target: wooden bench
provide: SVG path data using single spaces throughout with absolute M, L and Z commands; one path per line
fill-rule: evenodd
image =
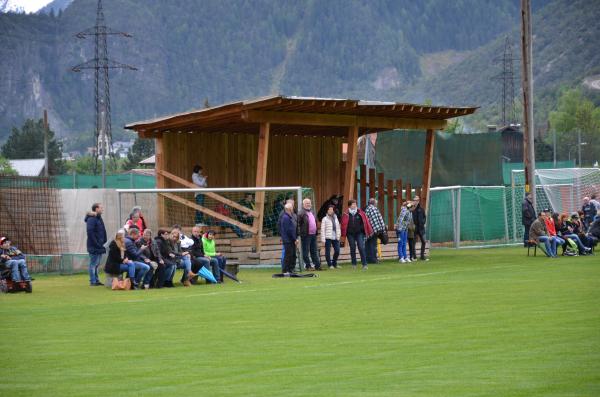
M 530 249 L 533 248 L 534 250 L 534 258 L 537 254 L 537 249 L 538 245 L 536 241 L 534 240 L 528 240 L 526 244 L 527 244 L 527 256 L 530 256 Z

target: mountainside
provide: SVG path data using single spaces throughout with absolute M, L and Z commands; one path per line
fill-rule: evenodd
M 366 2 L 358 0 L 299 1 L 249 0 L 104 0 L 106 23 L 114 29 L 131 33 L 132 39 L 109 37 L 109 58 L 138 67 L 138 71 L 111 71 L 111 99 L 114 135 L 119 136 L 121 126 L 127 122 L 202 107 L 205 97 L 211 104 L 275 93 L 368 99 L 425 100 L 450 104 L 491 104 L 497 100 L 496 86 L 486 78 L 495 73 L 491 59 L 498 54 L 505 32 L 519 32 L 519 0 L 464 0 L 453 2 L 442 0 L 385 0 Z M 0 141 L 6 139 L 11 127 L 20 125 L 26 117 L 40 117 L 43 108 L 48 108 L 52 127 L 61 136 L 90 138 L 94 123 L 92 71 L 71 72 L 70 67 L 93 58 L 93 39 L 78 40 L 73 34 L 95 25 L 96 0 L 75 0 L 58 15 L 0 14 Z M 534 1 L 535 56 L 549 60 L 533 64 L 545 77 L 536 80 L 536 89 L 574 81 L 597 65 L 597 25 L 591 22 L 597 15 L 598 3 L 580 0 L 573 6 L 567 0 Z M 553 57 L 551 48 L 566 48 L 577 43 L 576 53 L 566 52 L 550 64 L 548 73 L 543 68 Z M 538 19 L 544 26 L 547 20 L 561 28 L 557 34 L 548 26 L 538 30 Z M 52 4 L 58 5 L 68 0 L 55 0 Z M 586 23 L 572 23 L 583 17 Z
M 600 47 L 600 1 L 574 0 L 572 1 L 554 1 L 534 14 L 533 23 L 534 38 L 533 45 L 534 105 L 537 125 L 539 130 L 545 129 L 548 112 L 555 106 L 561 87 L 581 87 L 587 90 L 600 92 Z M 514 65 L 517 119 L 521 119 L 521 88 L 520 73 L 521 69 L 520 26 L 516 26 L 488 44 L 467 55 L 464 59 L 450 66 L 439 73 L 419 81 L 402 94 L 410 99 L 420 101 L 427 97 L 435 102 L 466 103 L 481 106 L 480 112 L 472 117 L 471 123 L 481 128 L 487 123 L 499 123 L 501 83 L 492 79 L 501 72 L 501 63 L 492 61 L 502 56 L 506 37 L 510 38 L 513 44 Z M 593 97 L 599 97 L 593 92 L 588 92 Z
M 57 14 L 61 11 L 65 9 L 71 4 L 73 0 L 53 0 L 48 4 L 40 9 L 37 13 L 43 13 L 48 14 L 52 12 L 56 13 Z

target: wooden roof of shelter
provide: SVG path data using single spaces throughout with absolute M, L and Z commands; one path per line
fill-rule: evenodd
M 128 124 L 124 128 L 134 130 L 143 138 L 152 138 L 166 132 L 192 133 L 197 132 L 236 133 L 258 134 L 260 123 L 270 123 L 272 135 L 338 136 L 343 137 L 347 136 L 349 126 L 359 126 L 359 136 L 366 133 L 397 129 L 431 129 L 440 130 L 446 128 L 446 119 L 473 114 L 478 107 L 453 107 L 424 105 L 404 103 L 309 97 L 279 96 L 271 96 L 234 102 L 221 105 Z

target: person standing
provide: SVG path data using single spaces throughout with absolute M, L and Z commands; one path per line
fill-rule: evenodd
M 199 165 L 195 165 L 193 169 L 192 180 L 194 184 L 201 188 L 208 188 L 207 181 L 207 176 L 202 174 L 203 168 Z M 205 196 L 201 193 L 195 193 L 195 203 L 201 206 L 204 206 Z M 195 218 L 195 224 L 201 224 L 203 220 L 203 215 L 201 211 L 196 211 Z
M 409 222 L 407 232 L 407 237 L 409 249 L 409 260 L 416 262 L 417 258 L 415 244 L 415 227 L 413 217 L 412 215 L 415 207 L 411 203 L 407 203 L 407 207 L 411 213 L 410 221 Z
M 407 203 L 403 203 L 401 210 L 396 222 L 395 227 L 398 239 L 398 251 L 399 261 L 402 263 L 410 263 L 411 259 L 407 257 L 407 249 L 408 227 L 412 220 L 412 214 L 408 207 L 407 208 Z
M 377 206 L 377 200 L 374 198 L 370 198 L 368 202 L 369 203 L 365 210 L 365 213 L 373 229 L 373 235 L 366 240 L 366 249 L 367 263 L 372 264 L 378 263 L 377 252 L 377 241 L 379 233 L 386 233 L 387 229 L 382 216 Z
M 282 234 L 280 227 L 282 223 L 282 220 L 286 212 L 285 207 L 286 204 L 291 204 L 292 210 L 292 220 L 297 232 L 297 226 L 298 222 L 297 215 L 294 210 L 295 201 L 291 196 L 286 199 L 282 209 L 278 216 L 277 226 L 280 237 Z M 285 256 L 285 244 L 283 244 L 283 238 L 282 241 L 282 245 L 281 264 L 282 272 L 284 272 L 285 266 L 284 262 Z
M 425 210 L 421 207 L 420 202 L 420 197 L 415 195 L 413 202 L 415 208 L 412 214 L 415 227 L 415 244 L 417 236 L 421 242 L 421 246 L 420 257 L 421 260 L 429 261 L 429 258 L 425 258 L 425 252 L 426 244 L 425 235 L 426 215 Z
M 584 197 L 583 199 L 583 203 L 582 207 L 583 217 L 582 219 L 584 227 L 587 230 L 592 223 L 597 212 L 593 203 L 591 202 L 589 197 Z
M 283 273 L 291 274 L 295 272 L 296 258 L 296 246 L 298 245 L 297 236 L 297 226 L 294 221 L 293 212 L 293 204 L 288 202 L 284 207 L 284 213 L 280 218 L 280 224 L 279 228 L 284 250 L 284 260 Z
M 330 205 L 327 210 L 326 215 L 322 218 L 321 225 L 321 239 L 323 244 L 325 244 L 325 255 L 327 263 L 329 269 L 336 269 L 342 266 L 337 266 L 337 262 L 340 252 L 340 247 L 341 229 L 339 221 L 335 212 L 335 205 Z M 331 250 L 332 246 L 334 250 L 333 259 L 331 257 Z
M 84 219 L 86 224 L 87 240 L 87 250 L 90 258 L 89 269 L 89 280 L 90 286 L 100 286 L 104 284 L 100 282 L 98 275 L 98 270 L 102 257 L 106 253 L 106 249 L 104 246 L 107 241 L 107 236 L 105 226 L 101 216 L 103 212 L 103 206 L 99 203 L 94 203 L 92 206 L 92 211 L 87 213 Z
M 531 225 L 536 219 L 536 213 L 532 203 L 533 197 L 531 193 L 527 193 L 522 203 L 522 223 L 524 227 L 524 238 L 523 236 L 524 247 L 528 247 L 529 236 L 529 232 Z
M 312 203 L 310 199 L 307 198 L 303 200 L 303 207 L 298 216 L 298 228 L 300 236 L 302 253 L 304 264 L 306 270 L 321 270 L 320 260 L 317 245 L 317 221 L 312 209 Z
M 350 247 L 351 261 L 353 268 L 356 268 L 357 263 L 356 254 L 357 245 L 361 261 L 363 271 L 368 269 L 366 258 L 365 245 L 365 238 L 369 237 L 374 233 L 365 213 L 360 209 L 357 206 L 356 200 L 352 199 L 348 201 L 348 210 L 343 214 L 341 224 L 342 234 L 342 238 L 347 238 Z

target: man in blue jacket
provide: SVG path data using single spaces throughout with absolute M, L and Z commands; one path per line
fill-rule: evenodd
M 90 258 L 89 269 L 90 286 L 99 286 L 103 285 L 98 278 L 98 267 L 100 264 L 102 256 L 106 251 L 104 246 L 107 241 L 107 236 L 105 227 L 101 216 L 103 212 L 103 206 L 99 203 L 94 203 L 92 206 L 92 212 L 87 213 L 84 220 L 86 224 L 87 234 L 87 249 Z
M 140 232 L 138 228 L 132 225 L 128 230 L 128 234 L 125 238 L 125 256 L 134 263 L 135 269 L 135 277 L 133 289 L 137 289 L 141 287 L 148 290 L 150 279 L 153 275 L 149 273 L 150 267 L 149 263 L 151 261 L 145 256 L 143 252 L 147 247 L 146 245 L 137 246 L 136 241 L 140 236 Z M 145 278 L 147 274 L 151 277 L 147 279 Z M 142 279 L 144 282 L 142 285 Z
M 293 217 L 293 205 L 290 203 L 286 203 L 284 209 L 284 213 L 280 221 L 280 227 L 279 227 L 284 248 L 284 273 L 294 273 L 296 262 L 296 247 L 298 243 L 297 240 L 297 227 Z

